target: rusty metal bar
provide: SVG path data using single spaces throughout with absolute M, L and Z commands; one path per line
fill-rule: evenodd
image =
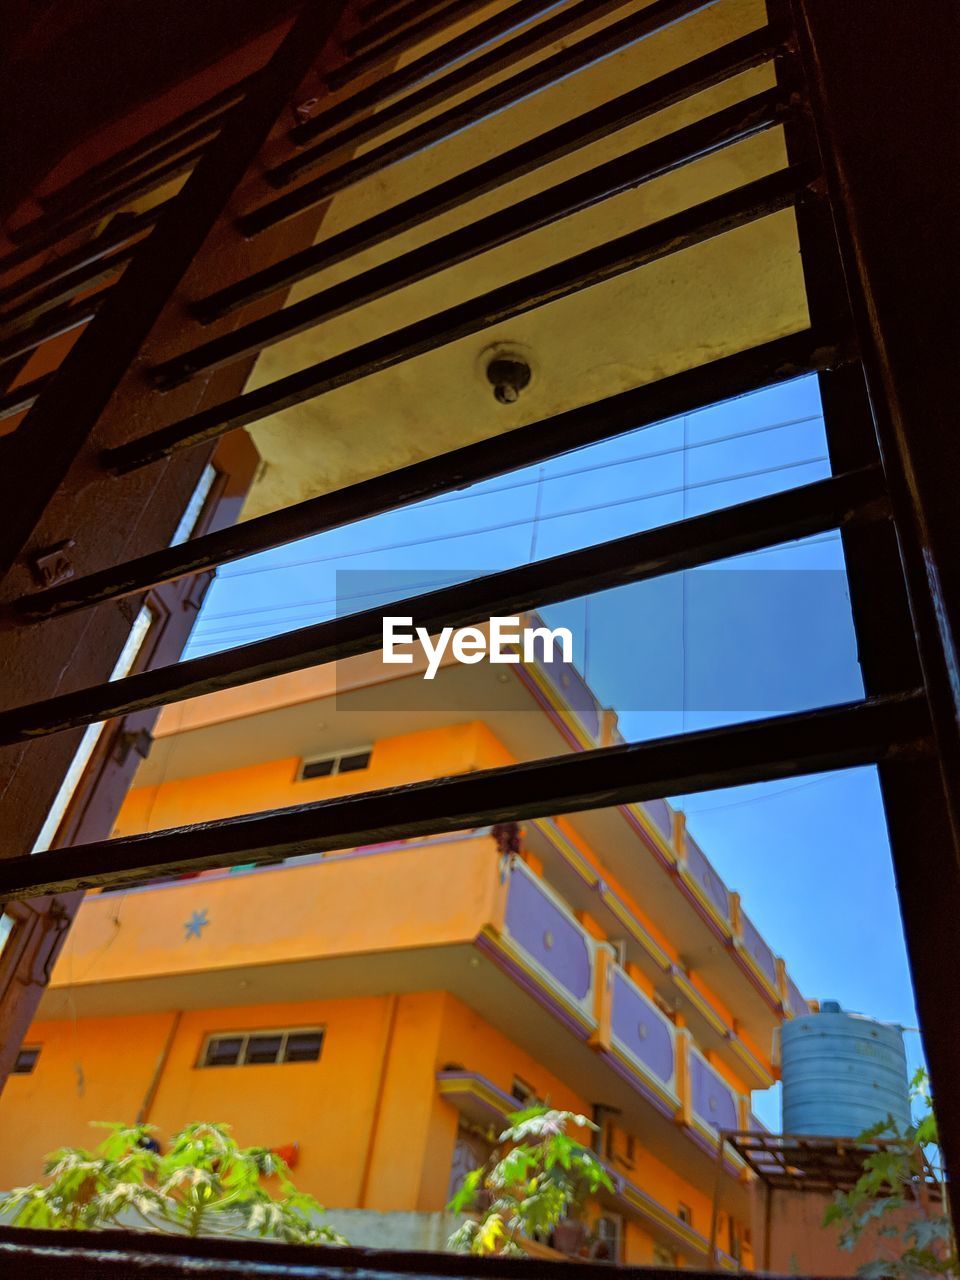
M 443 345 L 632 270 L 793 205 L 816 172 L 805 165 L 784 169 L 539 271 L 259 388 L 197 413 L 103 454 L 104 465 L 117 472 L 129 471 L 216 438 L 241 425 L 245 425 Z
M 445 626 L 462 626 L 484 621 L 495 615 L 509 615 L 625 584 L 647 580 L 852 523 L 885 519 L 882 484 L 878 470 L 867 470 L 836 477 L 490 575 L 392 603 L 391 610 L 434 634 Z M 124 714 L 379 650 L 382 645 L 382 608 L 373 608 L 231 649 L 0 712 L 0 745 L 22 742 Z
M 410 43 L 429 35 L 443 26 L 462 19 L 489 6 L 490 0 L 414 0 L 413 4 L 400 7 L 374 20 L 364 22 L 359 31 L 344 41 L 344 51 L 351 58 L 368 54 L 375 45 L 378 53 L 386 47 L 397 53 Z M 327 79 L 332 88 L 350 78 L 350 66 L 345 66 L 336 70 L 336 79 Z M 388 47 L 386 41 L 396 39 Z
M 911 691 L 903 694 L 506 766 L 234 818 L 0 860 L 0 896 L 9 899 L 101 885 L 115 887 L 144 876 L 250 863 L 264 865 L 294 856 L 485 826 L 502 821 L 519 821 L 641 802 L 679 793 L 688 794 L 876 763 L 888 759 L 908 759 L 928 748 L 929 714 L 923 694 Z
M 330 71 L 325 78 L 328 86 L 336 91 L 362 75 L 367 75 L 382 63 L 395 60 L 406 50 L 442 30 L 453 21 L 485 7 L 490 0 L 469 0 L 451 12 L 451 6 L 434 6 L 432 12 L 419 11 L 409 20 L 402 23 L 394 22 L 390 31 L 365 26 L 343 42 L 348 60 Z M 408 64 L 410 68 L 423 64 L 412 84 L 426 77 L 473 52 L 497 37 L 486 33 L 474 35 L 475 27 Z M 555 6 L 555 0 L 521 0 L 514 8 L 527 13 L 526 17 L 518 16 L 511 21 L 509 10 L 481 23 L 479 27 L 493 27 L 500 35 L 521 23 L 540 16 Z
M 190 310 L 205 323 L 373 247 L 398 234 L 524 176 L 742 72 L 760 65 L 771 57 L 780 43 L 775 32 L 767 27 L 740 38 L 512 148 L 355 225 L 196 302 Z
M 630 0 L 584 0 L 559 12 L 425 86 L 392 105 L 383 108 L 382 103 L 528 21 L 534 20 L 556 9 L 556 0 L 516 0 L 507 8 L 385 76 L 294 128 L 289 136 L 299 147 L 361 112 L 376 110 L 373 119 L 388 121 L 383 127 L 394 127 L 456 93 L 462 92 L 514 63 L 535 54 L 558 40 L 578 32 L 583 26 L 625 6 Z M 375 49 L 352 60 L 326 78 L 333 89 L 389 57 L 390 53 Z M 383 132 L 382 127 L 362 120 L 341 135 L 323 140 L 320 150 L 325 153 Z M 284 185 L 289 179 L 304 170 L 295 160 L 274 170 L 267 176 L 274 185 Z M 308 168 L 317 162 L 307 160 Z
M 398 138 L 371 149 L 314 180 L 238 218 L 238 227 L 249 236 L 277 223 L 377 172 L 471 125 L 483 118 L 634 42 L 650 36 L 717 0 L 657 0 L 646 9 L 547 59 L 412 128 Z M 320 157 L 315 149 L 267 173 L 267 178 L 279 184 L 289 182 Z M 386 112 L 378 112 L 374 118 L 382 123 Z
M 209 147 L 179 197 L 168 205 L 151 238 L 148 251 L 137 254 L 109 295 L 96 323 L 88 327 L 65 359 L 48 394 L 41 396 L 9 443 L 20 455 L 0 473 L 0 506 L 7 513 L 0 537 L 0 574 L 5 574 L 27 545 L 41 517 L 76 457 L 81 453 L 110 398 L 135 359 L 145 339 L 271 131 L 295 89 L 336 26 L 342 5 L 307 3 L 265 67 L 254 77 L 242 102 L 232 108 L 215 143 Z
M 442 1252 L 413 1252 L 316 1245 L 296 1245 L 265 1239 L 167 1237 L 161 1234 L 111 1230 L 88 1232 L 0 1227 L 0 1265 L 9 1264 L 4 1272 L 17 1280 L 50 1280 L 53 1275 L 68 1280 L 194 1280 L 304 1280 L 384 1280 L 399 1276 L 415 1276 L 424 1280 L 569 1280 L 570 1263 L 567 1259 L 509 1258 L 498 1254 L 484 1257 Z M 576 1267 L 579 1280 L 607 1280 L 613 1274 L 626 1280 L 664 1280 L 664 1270 L 659 1267 L 617 1266 L 614 1271 L 610 1263 L 579 1259 Z M 693 1267 L 683 1268 L 684 1280 L 707 1280 L 712 1274 Z
M 127 595 L 262 551 L 490 478 L 600 440 L 606 439 L 831 365 L 841 365 L 849 356 L 804 331 L 538 421 L 288 507 L 35 593 L 15 603 L 7 621 L 30 624 Z
M 22 228 L 18 243 L 31 255 L 94 224 L 104 217 L 194 168 L 209 144 L 203 143 L 154 167 L 118 187 L 110 189 L 97 200 L 62 218 L 49 219 L 43 216 Z
M 52 378 L 53 374 L 44 374 L 10 390 L 0 397 L 0 422 L 13 417 L 31 407 L 37 397 Z
M 922 669 L 939 757 L 904 774 L 880 771 L 907 947 L 938 1117 L 949 1188 L 960 1180 L 960 1099 L 954 1084 L 960 1068 L 957 986 L 953 976 L 960 950 L 960 582 L 956 550 L 960 536 L 956 495 L 960 469 L 954 425 L 956 299 L 960 281 L 952 245 L 958 202 L 955 168 L 944 161 L 953 139 L 944 134 L 956 120 L 949 73 L 960 54 L 960 27 L 937 0 L 920 0 L 908 12 L 891 0 L 878 0 L 867 27 L 852 13 L 819 0 L 791 3 L 835 227 L 841 267 L 863 356 L 867 393 L 834 395 L 827 430 L 849 458 L 860 442 L 848 438 L 851 404 L 886 464 L 898 541 L 881 560 L 858 555 L 850 582 L 867 689 L 889 687 L 904 670 Z M 907 612 L 898 587 L 903 583 L 910 604 Z M 801 246 L 812 243 L 801 222 Z
M 19 304 L 0 313 L 0 332 L 6 331 L 6 325 L 40 316 L 59 304 L 74 298 L 79 294 L 116 279 L 135 251 L 135 245 L 125 244 L 111 253 L 103 255 L 98 260 L 70 273 L 64 273 L 57 282 L 48 285 L 33 292 Z
M 158 175 L 165 181 L 179 161 L 192 162 L 218 134 L 226 114 L 225 108 L 216 119 L 199 124 L 159 146 L 143 157 L 136 157 L 98 180 L 85 182 L 71 198 L 63 197 L 32 224 L 40 233 L 51 225 L 60 226 L 76 217 L 85 217 L 89 208 L 101 209 L 105 202 L 112 204 L 119 194 L 126 199 L 125 193 L 139 194 L 141 181 L 147 191 L 153 186 Z
M 168 202 L 163 202 L 140 214 L 127 211 L 116 214 L 103 231 L 78 247 L 61 254 L 20 277 L 0 292 L 0 306 L 19 298 L 32 289 L 52 283 L 68 272 L 93 263 L 115 248 L 149 230 L 154 226 Z M 0 261 L 0 273 L 10 270 L 37 255 L 35 250 L 17 250 Z
M 28 313 L 23 325 L 0 326 L 0 332 L 9 332 L 9 336 L 0 339 L 0 362 L 10 361 L 31 352 L 48 341 L 66 334 L 88 323 L 97 313 L 109 292 L 109 287 L 104 287 L 97 292 L 76 302 L 68 302 L 49 311 L 31 324 Z
M 479 255 L 678 169 L 775 126 L 788 111 L 778 90 L 770 89 L 560 183 L 387 262 L 153 367 L 149 374 L 156 385 L 169 389 L 199 372 L 216 368 L 297 334 Z
M 97 184 L 134 162 L 145 161 L 158 150 L 213 119 L 218 119 L 242 98 L 251 78 L 241 80 L 140 138 L 103 161 L 85 170 L 81 175 L 50 193 L 38 197 L 41 204 L 51 215 L 65 204 L 75 204 L 79 194 L 93 184 Z

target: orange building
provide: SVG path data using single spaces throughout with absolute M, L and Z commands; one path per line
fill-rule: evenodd
M 227 1121 L 240 1142 L 289 1149 L 298 1183 L 331 1208 L 331 1219 L 353 1242 L 441 1248 L 455 1222 L 443 1209 L 460 1176 L 486 1155 L 506 1113 L 532 1097 L 592 1115 L 615 1188 L 589 1209 L 593 1234 L 624 1263 L 704 1264 L 714 1232 L 721 1265 L 751 1264 L 749 1179 L 735 1152 L 718 1161 L 717 1132 L 751 1126 L 750 1094 L 773 1083 L 772 1042 L 779 1023 L 809 1006 L 671 806 L 659 801 L 497 828 L 293 857 L 278 866 L 236 868 L 88 896 L 72 929 L 0 1107 L 0 1187 L 34 1180 L 49 1149 L 95 1141 L 89 1121 L 147 1119 L 164 1135 L 193 1120 Z M 387 668 L 372 656 L 206 696 L 167 710 L 117 823 L 117 834 L 151 831 L 577 751 L 617 740 L 616 717 L 601 707 L 574 668 L 560 661 L 464 666 L 447 657 L 433 682 L 421 680 L 422 667 Z M 719 1168 L 718 1217 L 711 1212 Z

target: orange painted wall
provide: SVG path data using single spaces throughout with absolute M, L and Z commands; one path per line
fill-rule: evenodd
M 52 987 L 92 985 L 300 960 L 391 951 L 472 940 L 494 916 L 499 890 L 495 844 L 490 836 L 453 841 L 444 840 L 367 855 L 334 855 L 325 859 L 321 878 L 315 864 L 290 865 L 244 875 L 176 882 L 123 895 L 94 895 L 84 903 L 53 973 Z M 199 938 L 185 938 L 184 922 L 201 906 L 209 919 Z M 435 892 L 439 881 L 445 886 L 442 894 Z
M 34 1073 L 11 1076 L 0 1098 L 0 1189 L 40 1180 L 44 1155 L 64 1145 L 95 1146 L 105 1135 L 90 1126 L 90 1121 L 128 1121 L 136 1118 L 175 1018 L 172 1013 L 126 1017 L 34 1022 L 24 1043 L 42 1048 Z
M 157 785 L 136 787 L 129 793 L 118 817 L 114 834 L 125 835 L 168 828 L 222 817 L 286 807 L 359 792 L 510 763 L 513 758 L 483 723 L 475 721 L 381 739 L 374 744 L 369 768 L 317 779 L 298 781 L 299 757 L 290 757 L 243 768 L 175 780 Z
M 374 1115 L 382 1048 L 388 1022 L 390 997 L 377 997 L 193 1011 L 183 1014 L 150 1118 L 165 1135 L 194 1120 L 220 1120 L 232 1125 L 235 1137 L 244 1145 L 280 1146 L 300 1142 L 300 1160 L 295 1173 L 296 1182 L 324 1203 L 344 1207 L 356 1207 Z M 324 1026 L 324 1046 L 318 1062 L 205 1068 L 195 1066 L 207 1033 Z

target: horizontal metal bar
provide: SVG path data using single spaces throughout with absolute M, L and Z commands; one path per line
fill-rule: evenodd
M 148 372 L 154 384 L 169 389 L 197 373 L 227 364 L 470 259 L 646 183 L 769 128 L 783 119 L 787 111 L 778 89 L 770 89 L 591 169 L 369 270 L 152 367 Z
M 135 157 L 98 180 L 85 182 L 69 200 L 65 197 L 45 212 L 35 224 L 38 229 L 51 224 L 58 224 L 74 216 L 83 216 L 90 207 L 102 207 L 104 201 L 111 201 L 117 191 L 129 191 L 132 185 L 159 172 L 168 173 L 170 165 L 183 158 L 193 159 L 219 132 L 226 109 L 213 120 L 204 121 L 141 157 Z
M 778 38 L 771 28 L 762 28 L 580 115 L 424 191 L 349 228 L 195 302 L 190 310 L 205 323 L 371 248 L 396 235 L 451 210 L 568 155 L 770 59 L 778 46 Z
M 98 419 L 136 359 L 144 343 L 216 223 L 224 217 L 227 206 L 302 79 L 329 40 L 348 0 L 328 0 L 304 5 L 241 101 L 231 108 L 214 143 L 209 146 L 178 197 L 169 202 L 148 244 L 132 260 L 115 286 L 111 287 L 96 322 L 86 329 L 64 359 L 47 394 L 41 396 L 10 442 L 19 441 L 23 459 L 37 459 L 29 474 L 30 485 L 24 486 L 24 467 L 0 469 L 0 510 L 7 509 L 0 528 L 0 576 L 4 575 L 22 553 L 67 474 L 87 447 Z
M 137 592 L 262 551 L 490 478 L 588 444 L 619 435 L 805 374 L 844 363 L 849 357 L 832 346 L 820 343 L 808 330 L 682 372 L 372 478 L 268 514 L 26 596 L 7 609 L 7 620 L 18 624 L 36 622 Z
M 232 430 L 414 357 L 637 268 L 793 205 L 816 171 L 806 166 L 794 166 L 770 174 L 735 190 L 658 221 L 422 320 L 176 422 L 102 455 L 103 465 L 119 473 L 141 467 L 179 450 L 213 440 Z
M 391 20 L 364 27 L 343 42 L 348 61 L 330 70 L 324 78 L 329 88 L 335 90 L 366 74 L 384 62 L 396 60 L 400 55 L 417 44 L 434 36 L 452 23 L 488 6 L 490 0 L 467 0 L 459 4 L 436 4 L 432 6 L 419 6 L 403 21 Z M 508 11 L 503 16 L 503 31 L 508 30 L 522 19 L 509 20 Z M 539 0 L 537 13 L 548 10 L 556 0 Z M 447 65 L 451 59 L 448 54 L 439 64 L 440 68 Z M 432 73 L 425 69 L 417 78 L 421 79 Z M 471 43 L 467 53 L 478 47 L 477 43 Z M 465 55 L 461 53 L 453 56 L 458 58 Z M 445 46 L 436 53 L 444 53 Z
M 407 44 L 431 34 L 454 22 L 458 22 L 489 5 L 489 0 L 415 0 L 412 4 L 397 7 L 389 12 L 362 23 L 361 29 L 342 43 L 345 53 L 352 59 L 371 51 L 376 47 L 378 52 L 386 47 L 391 54 Z M 350 77 L 350 65 L 338 69 L 338 81 L 327 80 L 332 85 Z M 394 37 L 402 44 L 386 43 Z
M 49 373 L 42 375 L 8 391 L 0 397 L 0 421 L 13 417 L 29 408 L 51 379 L 53 375 Z
M 21 329 L 14 325 L 10 336 L 0 340 L 0 362 L 11 360 L 34 350 L 46 342 L 70 332 L 87 323 L 97 312 L 109 292 L 110 286 L 106 286 L 96 293 L 79 301 L 65 304 L 49 312 L 30 326 Z
M 194 168 L 204 153 L 207 143 L 199 145 L 119 187 L 74 214 L 51 221 L 45 218 L 38 219 L 23 228 L 23 249 L 31 255 L 93 225 L 105 216 Z M 18 234 L 18 244 L 22 237 Z
M 412 128 L 399 137 L 367 151 L 310 182 L 238 218 L 237 224 L 242 233 L 249 236 L 270 227 L 373 174 L 379 174 L 391 165 L 477 123 L 486 116 L 500 110 L 627 45 L 648 37 L 717 0 L 657 0 L 646 9 L 552 56 L 513 77 L 495 85 Z M 295 175 L 280 168 L 267 173 L 279 182 L 289 181 Z M 303 153 L 298 173 L 308 164 L 313 153 Z
M 14 281 L 0 292 L 0 305 L 20 297 L 32 289 L 54 281 L 73 269 L 96 261 L 116 247 L 151 229 L 169 203 L 165 201 L 139 214 L 126 211 L 115 214 L 103 231 L 75 248 L 62 253 Z M 13 269 L 36 255 L 35 250 L 16 250 L 0 261 L 0 273 Z
M 54 307 L 106 282 L 115 280 L 132 256 L 135 249 L 135 245 L 126 244 L 73 272 L 64 274 L 55 282 L 33 292 L 18 304 L 0 312 L 0 332 L 6 332 L 6 325 L 28 321 L 46 313 Z
M 438 1252 L 413 1252 L 337 1246 L 287 1244 L 271 1239 L 166 1236 L 160 1233 L 110 1230 L 91 1232 L 0 1226 L 0 1269 L 13 1280 L 167 1280 L 283 1280 L 385 1280 L 389 1277 L 411 1276 L 427 1280 L 568 1280 L 570 1261 L 566 1258 L 484 1256 Z M 578 1259 L 578 1280 L 606 1280 L 614 1272 L 610 1263 Z M 618 1280 L 663 1280 L 664 1271 L 643 1266 L 616 1266 Z M 717 1272 L 684 1267 L 684 1280 L 716 1280 Z
M 884 517 L 882 476 L 872 469 L 836 477 L 534 563 L 488 575 L 390 604 L 389 609 L 434 633 L 446 626 L 461 626 L 540 607 L 620 585 L 650 579 L 852 523 Z M 383 608 L 374 608 L 231 649 L 0 712 L 0 746 L 17 743 L 110 718 L 378 650 L 382 645 Z
M 76 178 L 47 195 L 38 196 L 41 205 L 51 213 L 65 204 L 75 202 L 80 192 L 133 162 L 145 160 L 160 148 L 189 132 L 196 126 L 220 117 L 241 99 L 252 78 L 247 77 L 162 125 L 95 165 L 87 169 Z
M 0 860 L 0 900 L 103 886 L 119 887 L 133 878 L 249 863 L 264 865 L 295 856 L 486 826 L 497 822 L 535 819 L 757 783 L 911 757 L 929 749 L 929 716 L 924 694 L 913 691 L 858 702 L 452 776 L 272 811 Z
M 367 118 L 325 140 L 315 149 L 268 170 L 267 179 L 275 186 L 285 185 L 307 169 L 315 167 L 327 154 L 386 131 L 523 60 L 629 3 L 629 0 L 582 0 L 509 39 L 388 106 L 384 102 L 528 21 L 534 20 L 556 9 L 555 0 L 516 0 L 508 7 L 429 52 L 353 93 L 350 97 L 326 109 L 292 130 L 289 138 L 300 147 L 360 113 L 367 112 Z M 358 74 L 382 59 L 375 50 L 367 57 L 359 57 L 326 78 L 335 89 L 346 75 Z

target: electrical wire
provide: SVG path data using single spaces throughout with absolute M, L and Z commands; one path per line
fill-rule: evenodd
M 646 493 L 541 515 L 542 522 L 595 513 L 594 512 L 675 495 L 690 491 L 743 480 L 760 478 L 783 471 L 828 462 L 828 456 L 821 454 L 812 457 L 774 465 L 763 468 Z M 424 546 L 423 536 L 418 538 L 348 551 L 340 550 L 302 560 L 261 566 L 219 576 L 218 581 L 227 581 L 267 573 L 275 574 L 290 569 L 306 567 L 327 562 Z M 530 516 L 521 519 L 437 535 L 430 539 L 430 544 L 449 541 L 526 526 L 530 523 Z

